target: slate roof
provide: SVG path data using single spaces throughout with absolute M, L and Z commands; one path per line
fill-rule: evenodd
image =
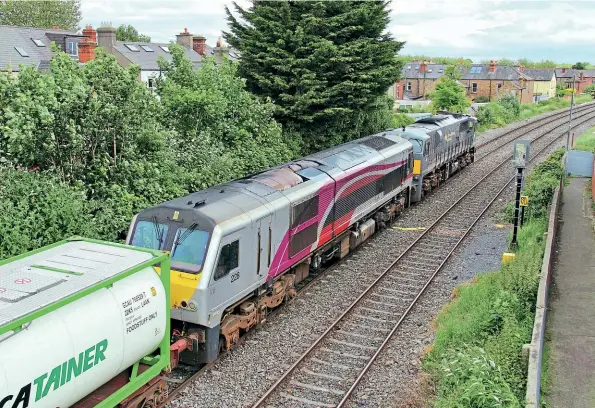
M 141 70 L 148 71 L 158 71 L 159 69 L 157 62 L 158 58 L 162 57 L 168 61 L 172 59 L 171 54 L 163 50 L 163 47 L 168 47 L 170 43 L 156 43 L 121 41 L 116 41 L 114 48 L 134 64 L 140 65 Z M 192 49 L 184 47 L 186 57 L 192 61 L 195 67 L 199 67 L 202 63 L 202 56 Z M 235 60 L 239 58 L 239 53 L 230 48 L 229 58 Z M 215 55 L 215 49 L 207 44 L 206 49 L 207 56 Z M 139 51 L 133 51 L 125 45 L 134 45 Z M 141 46 L 150 47 L 153 51 L 147 51 Z
M 580 73 L 582 73 L 584 77 L 591 78 L 595 77 L 595 71 L 594 69 L 590 69 L 588 70 L 580 70 Z
M 579 77 L 580 75 L 579 71 L 574 69 L 566 69 L 566 72 L 563 73 L 561 68 L 557 68 L 559 69 L 555 69 L 557 79 L 558 78 L 571 78 L 575 76 Z
M 514 67 L 502 65 L 496 65 L 494 73 L 489 71 L 489 64 L 472 64 L 471 67 L 481 67 L 480 71 L 476 73 L 471 73 L 471 69 L 464 71 L 462 79 L 465 80 L 496 80 L 517 81 L 522 78 L 526 80 L 531 80 L 531 77 L 520 72 L 516 69 Z
M 128 42 L 116 41 L 114 48 L 134 64 L 140 65 L 141 70 L 152 71 L 157 71 L 159 70 L 157 62 L 159 56 L 169 61 L 173 60 L 171 54 L 163 50 L 161 47 L 168 47 L 169 43 Z M 186 56 L 188 58 L 192 61 L 195 67 L 200 66 L 202 59 L 201 55 L 191 49 L 184 47 Z M 132 45 L 140 51 L 132 51 L 125 45 Z M 154 51 L 153 52 L 147 51 L 140 46 L 147 46 Z
M 551 81 L 551 80 L 555 73 L 555 69 L 540 69 L 528 68 L 524 68 L 522 72 L 523 72 L 523 74 L 527 75 L 537 81 Z
M 53 55 L 50 49 L 51 40 L 55 41 L 59 43 L 66 37 L 82 38 L 82 36 L 73 31 L 26 27 L 0 25 L 0 71 L 6 71 L 10 63 L 12 72 L 19 72 L 19 65 L 31 66 L 41 69 L 47 69 L 49 66 L 49 61 Z M 29 56 L 24 58 L 14 47 L 21 47 Z M 45 47 L 38 47 L 31 38 L 40 40 L 44 43 Z
M 442 64 L 426 64 L 427 66 L 425 75 L 419 71 L 420 63 L 408 63 L 403 66 L 402 74 L 403 79 L 437 79 L 441 77 L 444 73 L 446 65 Z

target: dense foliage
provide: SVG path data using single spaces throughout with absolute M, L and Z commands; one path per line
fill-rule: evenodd
M 392 119 L 386 97 L 387 89 L 398 79 L 402 64 L 395 58 L 403 43 L 394 40 L 386 31 L 389 20 L 388 2 L 375 0 L 347 2 L 307 1 L 284 1 L 280 2 L 254 1 L 247 10 L 235 5 L 235 10 L 239 15 L 238 19 L 227 9 L 230 31 L 225 34 L 225 39 L 242 53 L 240 73 L 247 81 L 248 90 L 273 102 L 275 118 L 282 124 L 287 134 L 302 135 L 305 151 L 316 150 L 389 127 Z
M 133 215 L 141 209 L 201 188 L 255 172 L 290 158 L 291 152 L 282 139 L 280 127 L 272 118 L 272 107 L 248 94 L 236 72 L 236 66 L 229 62 L 219 66 L 211 59 L 205 59 L 202 69 L 194 72 L 179 46 L 171 45 L 174 62 L 162 66 L 169 76 L 159 81 L 159 99 L 138 80 L 138 67 L 122 68 L 113 57 L 97 49 L 96 59 L 82 66 L 62 52 L 51 61 L 51 75 L 42 74 L 32 68 L 23 68 L 18 77 L 0 75 L 0 162 L 11 168 L 17 167 L 39 171 L 39 175 L 23 175 L 23 170 L 5 170 L 9 176 L 3 177 L 5 190 L 21 195 L 15 204 L 3 203 L 3 220 L 14 222 L 15 235 L 24 230 L 30 233 L 30 240 L 18 239 L 24 243 L 6 241 L 3 255 L 49 243 L 76 232 L 95 237 L 112 240 L 122 239 Z M 20 214 L 27 209 L 21 204 L 35 195 L 49 222 L 57 221 L 46 235 L 31 232 L 32 222 Z M 55 185 L 55 199 L 42 192 L 50 184 Z M 42 212 L 35 210 L 30 213 L 33 219 Z M 80 222 L 80 230 L 72 229 L 75 222 Z M 55 208 L 54 215 L 47 215 L 48 208 Z M 66 201 L 73 203 L 67 207 L 57 203 Z M 69 223 L 58 221 L 70 217 Z
M 56 25 L 65 30 L 78 30 L 78 24 L 81 18 L 80 4 L 80 0 L 37 0 L 33 1 L 11 0 L 0 1 L 0 24 L 5 25 L 25 26 L 30 27 L 51 28 Z
M 160 61 L 160 68 L 167 77 L 158 81 L 158 91 L 163 109 L 163 122 L 167 128 L 174 130 L 178 136 L 172 141 L 178 164 L 183 168 L 190 187 L 195 190 L 204 188 L 210 185 L 246 175 L 291 159 L 292 153 L 283 140 L 280 126 L 272 118 L 273 108 L 271 104 L 263 103 L 245 89 L 244 81 L 237 76 L 237 65 L 225 60 L 219 67 L 212 59 L 208 61 L 198 70 L 194 70 L 192 62 L 185 57 L 183 46 L 171 45 L 172 62 Z
M 514 259 L 503 265 L 500 271 L 481 275 L 455 289 L 453 302 L 446 306 L 435 321 L 437 329 L 434 343 L 424 360 L 424 366 L 436 384 L 436 407 L 523 407 L 525 395 L 526 359 L 522 353 L 522 346 L 530 341 L 533 325 L 535 303 L 544 248 L 544 239 L 547 222 L 547 207 L 563 173 L 560 161 L 563 150 L 559 150 L 534 169 L 527 181 L 527 193 L 531 196 L 529 221 L 519 232 L 519 248 Z
M 116 33 L 116 39 L 119 41 L 147 42 L 151 42 L 151 38 L 148 36 L 143 34 L 139 34 L 137 30 L 133 26 L 129 25 L 122 24 L 117 28 Z
M 448 65 L 444 74 L 437 83 L 435 90 L 430 96 L 432 100 L 432 105 L 434 110 L 446 110 L 452 112 L 463 113 L 470 104 L 465 91 L 464 87 L 457 82 L 462 76 L 459 70 L 455 65 Z

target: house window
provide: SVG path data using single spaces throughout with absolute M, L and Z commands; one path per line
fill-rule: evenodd
M 498 83 L 497 86 L 497 93 L 499 93 L 501 88 L 503 84 L 502 83 Z
M 154 51 L 150 46 L 146 45 L 140 45 L 141 48 L 147 52 L 154 52 Z
M 45 47 L 45 45 L 41 40 L 32 38 L 32 40 L 35 44 L 36 46 L 41 47 Z
M 411 91 L 412 86 L 411 83 L 412 82 L 407 82 L 406 89 L 407 91 Z
M 149 78 L 148 81 L 148 88 L 152 89 L 154 86 L 154 80 L 153 78 Z
M 170 52 L 168 46 L 160 46 L 160 47 L 164 52 L 168 53 Z
M 66 39 L 66 53 L 72 56 L 78 56 L 78 40 L 76 39 Z
M 236 269 L 239 265 L 239 241 L 237 240 L 229 244 L 224 245 L 221 250 L 215 272 L 214 277 L 215 280 L 218 280 L 227 275 L 231 270 Z
M 477 93 L 478 84 L 474 82 L 473 84 L 472 82 L 472 93 Z

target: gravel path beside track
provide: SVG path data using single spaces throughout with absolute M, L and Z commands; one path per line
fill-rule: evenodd
M 263 327 L 247 335 L 246 340 L 236 349 L 224 356 L 193 384 L 186 388 L 170 406 L 175 407 L 249 407 L 326 328 L 378 274 L 396 258 L 420 232 L 388 229 L 379 234 L 342 262 L 330 268 L 325 276 L 269 320 Z M 470 270 L 452 272 L 458 277 L 449 276 L 451 267 L 447 265 L 447 270 L 441 273 L 436 282 L 430 288 L 401 330 L 408 330 L 405 344 L 391 343 L 368 374 L 369 381 L 364 381 L 353 396 L 354 406 L 395 406 L 393 397 L 409 381 L 414 378 L 418 367 L 417 354 L 432 340 L 427 328 L 431 318 L 448 299 L 452 288 L 472 274 Z M 395 228 L 428 225 L 459 195 L 475 183 L 480 175 L 510 154 L 510 149 L 502 149 L 489 157 L 466 169 L 420 204 L 407 210 L 396 224 Z M 471 249 L 464 258 L 480 272 L 480 267 L 494 265 L 494 259 L 484 255 L 484 266 L 469 256 L 483 249 L 499 259 L 502 252 L 498 242 L 505 243 L 506 230 L 498 230 L 496 235 L 479 233 L 484 241 L 477 244 L 479 249 Z M 448 265 L 464 265 L 459 255 Z M 549 129 L 565 121 L 562 119 L 545 128 Z M 457 252 L 463 253 L 474 244 L 469 244 Z M 542 133 L 540 129 L 527 136 L 534 137 Z M 490 137 L 498 136 L 494 131 Z

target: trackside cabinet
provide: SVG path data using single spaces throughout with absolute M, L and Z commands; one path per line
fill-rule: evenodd
M 155 388 L 163 387 L 158 377 L 170 365 L 169 256 L 158 251 L 75 237 L 0 262 L 0 407 L 104 407 L 127 406 L 126 401 L 137 403 L 159 394 Z

